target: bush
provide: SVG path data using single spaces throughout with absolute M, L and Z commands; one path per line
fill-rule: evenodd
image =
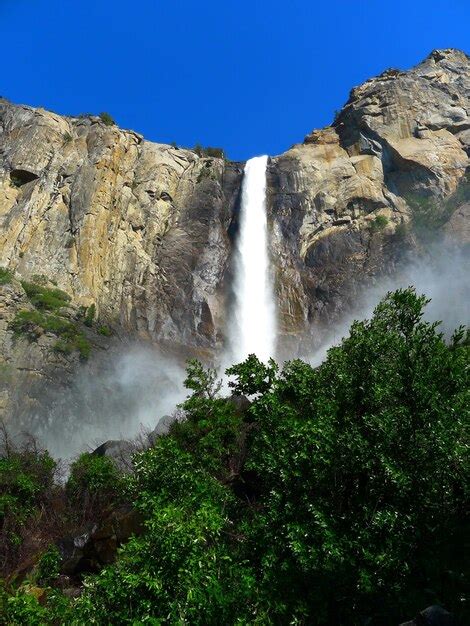
M 84 317 L 84 324 L 89 327 L 92 327 L 96 312 L 96 309 L 95 304 L 91 304 L 86 310 Z
M 28 585 L 24 585 L 19 588 L 10 592 L 0 586 L 0 609 L 1 623 L 15 626 L 19 625 L 30 626 L 43 626 L 47 624 L 70 624 L 74 623 L 69 600 L 59 591 L 50 589 L 46 590 Z
M 263 364 L 253 355 L 228 370 L 234 393 L 251 397 L 241 410 L 233 398 L 222 398 L 216 372 L 190 360 L 185 385 L 192 393 L 180 407 L 182 418 L 148 450 L 134 457 L 134 473 L 122 478 L 110 458 L 84 454 L 73 464 L 64 495 L 77 515 L 86 509 L 89 521 L 127 497 L 144 520 L 144 531 L 120 548 L 116 562 L 86 579 L 84 592 L 64 619 L 37 616 L 38 607 L 18 592 L 7 600 L 32 623 L 106 623 L 271 624 L 334 624 L 392 626 L 430 604 L 443 603 L 464 623 L 468 623 L 465 577 L 468 567 L 464 548 L 468 532 L 469 470 L 466 435 L 469 400 L 469 333 L 462 328 L 447 343 L 436 325 L 423 320 L 426 301 L 411 288 L 388 294 L 376 308 L 370 320 L 352 323 L 349 336 L 331 350 L 317 369 L 299 360 L 285 364 L 281 372 L 273 361 Z M 26 503 L 37 497 L 28 477 L 8 495 Z M 15 482 L 22 472 L 8 469 Z M 17 502 L 6 501 L 5 506 L 14 511 Z M 51 554 L 49 572 L 57 571 Z
M 111 126 L 115 125 L 115 121 L 114 120 L 109 113 L 105 112 L 99 113 L 99 117 L 103 123 L 107 126 Z
M 37 308 L 41 310 L 56 311 L 68 305 L 71 299 L 71 297 L 65 292 L 56 288 L 50 289 L 40 284 L 32 282 L 22 281 L 21 283 L 23 288 L 31 303 Z
M 441 199 L 417 194 L 409 194 L 405 199 L 411 210 L 411 222 L 414 231 L 418 238 L 425 243 L 434 241 L 439 237 L 442 227 L 448 220 L 456 208 L 470 200 L 470 175 L 468 172 L 461 180 L 455 192 L 445 199 Z
M 377 215 L 370 223 L 370 229 L 372 233 L 379 232 L 383 230 L 387 225 L 389 221 L 387 217 L 383 215 Z
M 266 379 L 261 377 L 263 388 L 251 387 L 250 392 L 261 394 L 252 407 L 256 420 L 245 470 L 256 477 L 258 508 L 244 528 L 264 587 L 272 604 L 274 621 L 314 616 L 317 624 L 339 623 L 358 624 L 364 615 L 376 624 L 396 624 L 403 615 L 416 613 L 419 607 L 444 601 L 459 612 L 465 564 L 457 550 L 464 542 L 463 513 L 468 486 L 468 463 L 462 456 L 468 387 L 468 348 L 448 346 L 433 324 L 422 321 L 424 301 L 410 289 L 391 294 L 377 307 L 371 321 L 354 323 L 349 337 L 338 347 L 331 349 L 325 362 L 315 370 L 302 362 L 291 362 L 266 392 Z
M 17 336 L 25 336 L 31 341 L 36 341 L 43 332 L 49 332 L 56 335 L 60 338 L 54 345 L 54 350 L 65 354 L 69 354 L 75 350 L 79 351 L 81 358 L 85 359 L 88 358 L 91 352 L 91 345 L 83 334 L 75 324 L 64 318 L 57 315 L 50 314 L 35 310 L 22 310 L 17 312 L 13 320 L 10 322 L 9 327 Z
M 0 267 L 0 285 L 4 285 L 10 283 L 12 283 L 11 282 L 13 278 L 13 274 L 10 270 L 6 269 L 8 268 Z
M 146 534 L 142 537 L 132 539 L 122 548 L 116 565 L 105 569 L 99 576 L 87 580 L 85 592 L 77 603 L 77 616 L 81 623 L 117 623 L 121 624 L 150 623 L 230 624 L 247 623 L 255 610 L 252 595 L 255 579 L 250 567 L 236 558 L 237 539 L 233 538 L 229 512 L 234 500 L 229 490 L 196 465 L 194 456 L 180 450 L 174 440 L 165 437 L 159 439 L 154 447 L 137 458 L 132 490 L 137 506 L 146 517 Z
M 49 585 L 55 581 L 60 575 L 60 567 L 62 559 L 60 552 L 56 546 L 52 544 L 48 548 L 42 555 L 36 568 L 36 580 L 41 586 Z
M 223 149 L 216 147 L 204 147 L 197 143 L 194 148 L 194 152 L 200 157 L 205 157 L 220 158 L 225 159 L 226 157 Z
M 113 331 L 109 327 L 105 325 L 101 325 L 98 329 L 98 333 L 103 336 L 107 337 L 111 337 L 113 335 Z
M 119 499 L 123 488 L 122 476 L 117 469 L 113 460 L 107 457 L 88 453 L 84 453 L 71 465 L 69 478 L 66 485 L 66 489 L 68 496 L 75 506 L 84 509 L 106 507 Z
M 0 571 L 5 572 L 13 565 L 25 535 L 28 531 L 28 524 L 34 517 L 38 515 L 41 508 L 48 505 L 53 489 L 56 464 L 47 452 L 39 450 L 34 446 L 14 447 L 3 429 L 3 450 L 0 459 Z

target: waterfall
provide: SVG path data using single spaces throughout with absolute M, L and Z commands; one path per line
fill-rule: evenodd
M 266 361 L 275 354 L 276 322 L 274 294 L 269 257 L 269 242 L 266 211 L 266 172 L 268 157 L 262 156 L 248 160 L 245 166 L 242 188 L 238 235 L 237 236 L 234 261 L 234 304 L 230 334 L 232 359 L 234 363 L 242 361 L 250 354 L 254 353 L 261 361 Z

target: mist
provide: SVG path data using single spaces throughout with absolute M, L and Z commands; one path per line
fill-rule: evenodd
M 162 353 L 150 345 L 135 344 L 123 346 L 96 357 L 78 370 L 69 388 L 55 389 L 51 395 L 47 417 L 41 416 L 34 420 L 33 433 L 55 458 L 70 459 L 85 450 L 91 450 L 109 439 L 131 439 L 143 432 L 153 430 L 164 415 L 172 414 L 189 393 L 184 387 L 185 371 L 183 363 L 170 355 Z M 448 338 L 458 326 L 469 323 L 470 295 L 468 287 L 469 255 L 457 249 L 440 244 L 427 251 L 426 256 L 409 263 L 396 276 L 377 279 L 376 284 L 364 290 L 355 308 L 338 323 L 328 329 L 311 329 L 319 349 L 301 357 L 315 367 L 323 361 L 329 348 L 339 343 L 348 333 L 352 320 L 370 318 L 375 306 L 387 292 L 413 285 L 419 294 L 424 294 L 431 299 L 425 310 L 425 318 L 430 321 L 442 320 L 441 330 Z M 230 393 L 223 369 L 229 365 L 228 353 L 220 355 L 220 375 L 224 380 L 223 393 Z
M 368 319 L 379 302 L 389 291 L 414 286 L 419 296 L 424 294 L 430 301 L 425 308 L 424 317 L 429 322 L 441 321 L 439 329 L 448 339 L 459 325 L 468 325 L 470 321 L 470 292 L 469 287 L 470 265 L 470 256 L 468 252 L 444 242 L 434 244 L 427 250 L 426 254 L 407 263 L 395 276 L 378 278 L 376 284 L 363 290 L 356 307 L 337 324 L 327 331 L 313 330 L 313 334 L 320 335 L 319 348 L 305 358 L 313 366 L 320 364 L 324 359 L 329 348 L 340 343 L 349 333 L 349 328 L 354 320 Z
M 81 451 L 94 449 L 100 444 L 111 439 L 129 439 L 154 429 L 161 417 L 174 411 L 177 404 L 184 400 L 187 393 L 184 387 L 185 369 L 176 359 L 149 346 L 133 344 L 97 357 L 78 370 L 70 387 L 54 390 L 50 400 L 50 409 L 46 418 L 42 417 L 36 421 L 37 426 L 33 434 L 56 458 L 71 459 Z

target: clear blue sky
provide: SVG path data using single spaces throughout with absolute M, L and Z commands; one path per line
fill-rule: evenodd
M 302 139 L 308 131 L 331 122 L 334 112 L 346 101 L 351 87 L 389 67 L 410 68 L 436 47 L 458 47 L 470 53 L 470 0 L 263 0 L 107 0 L 0 0 L 0 37 L 2 53 L 1 94 L 15 102 L 41 106 L 64 114 L 109 111 L 121 126 L 134 129 L 152 140 L 190 146 L 198 143 L 224 147 L 231 159 L 244 159 L 263 152 L 274 156 Z

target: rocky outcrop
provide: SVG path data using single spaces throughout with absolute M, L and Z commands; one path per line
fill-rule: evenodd
M 282 327 L 286 336 L 295 335 L 313 325 L 331 323 L 353 305 L 361 286 L 384 273 L 393 273 L 406 251 L 416 247 L 416 242 L 404 226 L 412 215 L 410 200 L 416 196 L 442 201 L 454 193 L 468 170 L 470 149 L 470 59 L 463 52 L 452 50 L 435 51 L 422 63 L 408 72 L 388 70 L 351 91 L 349 100 L 330 127 L 314 131 L 284 154 L 270 160 L 269 185 L 274 237 L 273 259 L 277 267 L 277 278 Z M 466 238 L 468 212 L 459 203 L 446 231 L 462 240 Z
M 71 295 L 76 303 L 87 306 L 94 303 L 101 318 L 118 325 L 123 331 L 154 340 L 204 348 L 217 346 L 223 313 L 220 287 L 229 252 L 228 229 L 242 170 L 235 164 L 227 165 L 221 158 L 201 158 L 191 151 L 148 142 L 136 133 L 107 125 L 96 117 L 67 118 L 39 109 L 12 105 L 2 100 L 0 104 L 0 171 L 1 263 L 23 276 L 42 272 Z
M 95 305 L 98 319 L 115 330 L 114 342 L 128 336 L 170 347 L 174 353 L 211 355 L 222 348 L 225 328 L 227 279 L 243 164 L 228 162 L 221 158 L 199 156 L 193 151 L 145 141 L 139 134 L 109 125 L 97 117 L 66 117 L 0 100 L 0 264 L 24 279 L 42 273 L 71 295 L 73 307 Z M 468 170 L 470 147 L 470 60 L 462 51 L 438 50 L 410 71 L 389 70 L 353 89 L 349 99 L 330 127 L 311 132 L 301 144 L 270 160 L 268 171 L 268 204 L 272 235 L 272 254 L 284 352 L 299 352 L 298 338 L 337 319 L 353 305 L 362 287 L 384 274 L 392 274 L 406 255 L 420 246 L 409 227 L 413 196 L 444 201 L 455 192 Z M 3 286 L 0 306 L 4 413 L 8 419 L 19 414 L 19 394 L 12 403 L 11 382 L 25 366 L 34 369 L 27 382 L 49 370 L 50 353 L 45 335 L 33 345 L 14 339 L 7 324 L 25 296 L 20 287 Z M 444 229 L 449 240 L 468 242 L 468 199 L 457 204 Z M 76 355 L 66 359 L 65 370 L 72 373 L 78 362 Z

